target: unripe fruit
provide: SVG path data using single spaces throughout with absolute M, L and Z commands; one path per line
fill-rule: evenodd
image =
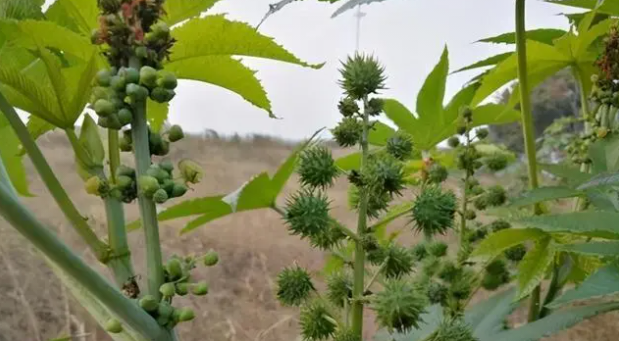
M 176 294 L 180 296 L 184 296 L 188 294 L 189 290 L 189 284 L 187 283 L 177 283 L 176 286 Z
M 183 196 L 187 191 L 189 189 L 183 184 L 181 184 L 175 183 L 174 187 L 172 191 L 172 197 L 176 198 L 179 197 Z
M 170 142 L 176 142 L 184 138 L 184 133 L 182 129 L 179 125 L 173 125 L 168 131 L 168 138 Z
M 114 334 L 120 333 L 124 330 L 121 324 L 118 320 L 114 319 L 109 319 L 105 324 L 104 329 L 108 332 Z
M 460 145 L 460 141 L 458 137 L 454 136 L 450 138 L 449 137 L 448 144 L 451 148 L 455 148 L 459 146 Z
M 166 140 L 162 140 L 162 141 L 161 145 L 159 149 L 154 151 L 153 154 L 159 156 L 164 156 L 168 154 L 169 154 L 170 148 L 170 142 Z
M 168 198 L 173 197 L 174 197 L 173 194 L 175 183 L 173 180 L 169 179 L 167 179 L 161 184 L 161 188 L 168 194 Z
M 159 181 L 158 183 L 157 179 L 151 176 L 140 176 L 138 180 L 138 187 L 141 193 L 148 197 L 152 198 L 153 196 L 160 188 Z
M 167 71 L 163 70 L 159 71 L 159 78 L 157 82 L 158 86 L 169 90 L 173 90 L 177 87 L 178 83 L 176 76 L 172 73 Z
M 110 87 L 113 89 L 117 91 L 124 91 L 125 89 L 126 83 L 124 78 L 119 76 L 114 76 L 111 78 Z
M 476 219 L 476 212 L 473 210 L 467 210 L 466 212 L 465 210 L 464 216 L 466 220 L 472 220 Z
M 153 88 L 156 87 L 157 79 L 157 70 L 149 66 L 143 66 L 140 70 L 139 74 L 140 76 L 140 84 L 145 86 L 149 88 Z
M 157 315 L 161 317 L 165 317 L 170 318 L 174 312 L 175 309 L 168 303 L 164 301 L 163 301 L 159 303 L 157 310 Z
M 195 314 L 193 310 L 191 308 L 187 307 L 183 308 L 181 308 L 179 313 L 178 316 L 178 321 L 181 322 L 189 321 L 194 319 L 195 318 Z
M 155 154 L 157 150 L 161 149 L 163 142 L 163 140 L 160 134 L 155 132 L 153 132 L 149 134 L 149 147 L 152 154 Z
M 122 68 L 119 72 L 119 76 L 124 77 L 126 83 L 129 84 L 138 84 L 140 79 L 140 74 L 138 70 L 134 68 Z
M 148 49 L 144 46 L 139 46 L 135 48 L 135 53 L 136 57 L 141 58 L 146 58 L 148 55 Z M 139 73 L 138 71 L 138 75 L 139 77 Z
M 166 266 L 166 269 L 171 278 L 171 279 L 175 280 L 181 277 L 182 277 L 183 272 L 182 265 L 179 259 L 173 258 L 168 261 L 168 262 Z
M 159 166 L 155 165 L 151 165 L 147 171 L 146 174 L 153 177 L 157 179 L 157 181 L 161 184 L 166 180 L 170 179 L 170 174 L 166 171 L 160 168 Z
M 118 115 L 115 113 L 114 113 L 107 117 L 108 125 L 108 127 L 109 129 L 120 130 L 123 126 L 120 122 Z
M 119 188 L 123 189 L 127 189 L 128 188 L 133 184 L 133 180 L 131 177 L 123 175 L 116 177 L 116 184 Z
M 96 101 L 94 105 L 94 109 L 98 116 L 105 117 L 107 117 L 115 112 L 115 108 L 113 103 L 105 99 L 100 99 Z
M 103 128 L 109 128 L 109 126 L 107 117 L 103 117 L 99 116 L 97 122 L 98 125 Z
M 164 170 L 170 174 L 173 172 L 174 168 L 174 164 L 168 159 L 164 160 L 163 160 L 159 163 L 159 167 Z
M 163 189 L 158 189 L 153 195 L 153 201 L 158 204 L 162 204 L 164 203 L 168 200 L 168 196 L 167 192 Z
M 160 293 L 164 296 L 167 297 L 171 297 L 175 295 L 176 289 L 174 283 L 164 283 L 159 289 Z
M 131 178 L 135 178 L 135 171 L 133 168 L 122 165 L 121 165 L 117 168 L 116 173 L 116 175 L 119 176 L 127 176 Z
M 208 294 L 208 284 L 203 282 L 199 283 L 198 283 L 192 287 L 192 292 L 194 295 L 201 296 Z
M 477 130 L 476 134 L 479 139 L 484 139 L 488 136 L 489 132 L 488 129 L 482 128 L 481 128 Z
M 159 303 L 154 296 L 150 295 L 146 295 L 139 300 L 139 304 L 141 308 L 148 312 L 153 312 L 157 310 L 159 305 Z
M 130 97 L 133 102 L 138 102 L 143 101 L 148 97 L 149 93 L 148 89 L 144 87 L 137 84 L 131 83 L 126 85 L 126 94 Z
M 164 22 L 160 21 L 152 26 L 151 29 L 152 34 L 154 39 L 165 39 L 169 36 L 170 32 L 169 26 Z
M 203 259 L 204 265 L 207 266 L 213 266 L 217 264 L 219 260 L 218 253 L 214 251 L 208 251 L 210 252 L 206 253 Z
M 161 87 L 157 87 L 152 90 L 150 94 L 150 98 L 156 102 L 161 103 L 165 103 L 170 101 L 175 97 L 175 93 L 173 90 L 169 90 Z
M 120 140 L 119 143 L 119 147 L 121 151 L 126 152 L 131 152 L 132 150 L 132 141 L 131 139 L 126 137 L 127 136 L 123 136 Z
M 109 70 L 101 70 L 97 73 L 96 78 L 97 84 L 102 87 L 108 87 L 110 84 L 112 76 Z
M 132 112 L 128 109 L 124 108 L 118 112 L 118 118 L 122 126 L 123 125 L 124 126 L 129 124 L 132 122 L 133 118 Z

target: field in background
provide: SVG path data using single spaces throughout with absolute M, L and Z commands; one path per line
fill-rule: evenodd
M 202 268 L 194 273 L 209 283 L 211 292 L 205 297 L 182 299 L 194 307 L 197 317 L 193 322 L 180 325 L 181 340 L 187 341 L 295 341 L 298 337 L 296 310 L 281 307 L 274 297 L 274 279 L 280 270 L 294 261 L 315 271 L 319 271 L 326 255 L 310 248 L 307 243 L 294 236 L 289 236 L 281 218 L 274 212 L 265 210 L 238 214 L 216 221 L 189 234 L 178 236 L 184 221 L 165 222 L 160 225 L 165 257 L 173 254 L 202 253 L 211 248 L 219 252 L 221 261 L 216 267 L 207 269 Z M 101 341 L 110 339 L 89 320 L 79 306 L 70 298 L 33 248 L 5 222 L 0 221 L 0 341 L 43 341 L 66 334 L 68 330 L 80 341 Z M 263 171 L 273 172 L 295 147 L 291 144 L 265 137 L 222 139 L 212 136 L 208 138 L 191 137 L 173 145 L 170 157 L 174 161 L 187 157 L 192 158 L 204 167 L 206 175 L 202 183 L 189 193 L 188 198 L 232 192 L 253 175 Z M 40 144 L 51 165 L 80 209 L 102 233 L 105 215 L 100 200 L 85 193 L 82 188 L 82 182 L 74 172 L 74 162 L 70 148 L 63 135 L 52 133 L 42 138 Z M 36 215 L 54 229 L 91 263 L 96 264 L 68 225 L 28 163 L 32 183 L 32 190 L 38 197 L 25 199 Z M 546 340 L 548 341 L 615 341 L 619 334 L 618 313 L 613 313 L 595 318 Z M 343 222 L 354 226 L 354 216 L 346 210 L 346 182 L 338 182 L 329 194 L 333 200 L 333 214 Z M 130 234 L 136 268 L 144 269 L 143 244 L 141 230 Z M 128 213 L 129 222 L 137 217 L 137 205 L 130 205 Z M 417 238 L 407 232 L 403 238 L 407 245 L 413 244 Z M 295 181 L 290 181 L 285 193 L 290 193 L 296 189 Z M 392 228 L 404 228 L 406 220 L 395 222 Z M 514 324 L 524 317 L 524 311 L 520 311 L 513 319 Z M 481 292 L 477 300 L 488 294 Z

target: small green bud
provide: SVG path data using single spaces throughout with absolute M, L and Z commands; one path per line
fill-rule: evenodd
M 167 302 L 163 301 L 158 304 L 157 313 L 158 317 L 165 317 L 169 319 L 171 317 L 175 309 Z
M 181 197 L 187 192 L 188 188 L 183 184 L 175 183 L 175 184 L 172 191 L 172 196 L 170 197 L 176 198 Z
M 135 48 L 135 53 L 136 57 L 141 58 L 146 58 L 148 55 L 148 49 L 144 46 L 139 46 Z M 139 78 L 139 70 L 138 72 L 138 80 Z
M 139 304 L 141 308 L 148 312 L 153 312 L 157 310 L 159 305 L 159 303 L 154 296 L 150 295 L 146 295 L 139 300 Z
M 96 78 L 97 84 L 102 87 L 106 87 L 110 86 L 110 84 L 112 76 L 109 70 L 105 69 L 106 70 L 101 70 L 97 73 Z
M 470 122 L 472 119 L 473 112 L 472 111 L 468 106 L 463 106 L 460 110 L 460 116 L 465 120 Z
M 116 174 L 118 177 L 122 176 L 126 176 L 132 178 L 132 179 L 135 178 L 136 172 L 135 174 L 135 169 L 122 165 L 121 165 L 117 168 L 116 173 Z
M 187 283 L 177 283 L 175 286 L 176 290 L 176 294 L 180 296 L 184 296 L 188 294 L 189 292 L 190 285 Z
M 103 179 L 97 176 L 93 176 L 86 181 L 85 185 L 85 189 L 88 194 L 99 196 L 104 196 L 108 194 L 109 190 L 109 186 L 107 182 Z
M 175 184 L 175 182 L 171 179 L 165 179 L 161 185 L 161 188 L 167 193 L 168 197 L 169 198 L 173 197 L 173 192 Z
M 178 125 L 173 125 L 168 131 L 168 138 L 170 142 L 176 142 L 184 138 L 184 133 L 182 128 Z
M 184 307 L 184 308 L 179 309 L 178 320 L 180 322 L 184 322 L 192 320 L 196 317 L 195 316 L 194 310 L 188 307 Z
M 126 93 L 132 100 L 133 101 L 137 103 L 143 101 L 149 96 L 149 92 L 147 88 L 134 83 L 130 83 L 126 85 Z
M 452 148 L 457 148 L 460 144 L 460 139 L 458 137 L 454 136 L 448 139 L 448 145 Z
M 462 126 L 458 126 L 456 130 L 456 132 L 457 134 L 462 135 L 466 134 L 467 130 L 467 127 L 463 125 Z
M 183 268 L 181 262 L 178 258 L 172 258 L 167 262 L 166 267 L 166 268 L 168 275 L 169 273 L 170 279 L 175 280 L 181 278 L 183 274 Z
M 168 196 L 167 192 L 163 189 L 158 189 L 153 195 L 153 201 L 158 204 L 162 204 L 166 202 L 168 200 Z
M 124 78 L 119 76 L 114 76 L 111 78 L 110 87 L 113 89 L 120 92 L 125 91 L 126 83 Z
M 208 294 L 209 288 L 207 283 L 203 282 L 199 283 L 198 283 L 193 286 L 192 287 L 192 292 L 194 295 L 201 296 Z
M 177 78 L 174 74 L 168 71 L 160 70 L 159 73 L 159 77 L 157 83 L 158 86 L 169 90 L 173 90 L 177 87 L 178 83 Z
M 131 111 L 131 110 L 124 108 L 120 110 L 119 109 L 118 116 L 121 125 L 125 126 L 131 123 L 133 119 L 133 115 Z
M 143 66 L 140 70 L 139 74 L 140 78 L 140 84 L 145 86 L 148 88 L 155 88 L 157 84 L 157 70 L 149 66 Z
M 108 332 L 112 334 L 117 334 L 122 332 L 123 328 L 121 324 L 118 320 L 114 319 L 109 319 L 105 324 L 104 329 Z
M 488 129 L 484 128 L 481 128 L 476 131 L 476 136 L 480 139 L 485 139 L 489 134 L 489 133 Z
M 94 104 L 94 109 L 97 115 L 101 117 L 107 117 L 111 115 L 115 112 L 115 108 L 113 104 L 109 101 L 105 99 L 98 99 Z
M 152 198 L 153 196 L 160 188 L 159 181 L 158 183 L 157 179 L 151 176 L 140 176 L 138 179 L 138 187 L 139 191 L 145 195 L 147 197 Z
M 167 174 L 172 174 L 172 173 L 174 169 L 174 165 L 170 160 L 166 159 L 167 160 L 164 160 L 159 163 L 159 167 L 167 172 L 169 173 Z
M 119 75 L 124 78 L 127 84 L 139 84 L 140 76 L 139 70 L 138 69 L 129 67 L 131 68 L 121 68 L 119 71 Z
M 182 159 L 178 164 L 178 169 L 180 170 L 182 178 L 189 183 L 196 184 L 200 182 L 204 174 L 203 170 L 198 164 L 191 160 L 187 159 Z
M 166 297 L 172 297 L 176 293 L 176 289 L 174 283 L 164 283 L 160 288 L 159 290 L 162 295 Z
M 108 122 L 107 122 L 109 130 L 110 129 L 119 130 L 123 127 L 121 124 L 118 116 L 117 113 L 114 113 L 106 117 Z
M 175 97 L 175 93 L 173 90 L 169 90 L 161 87 L 157 87 L 151 90 L 150 97 L 153 101 L 160 103 L 165 103 L 170 101 Z
M 123 175 L 122 176 L 118 176 L 116 179 L 116 184 L 119 188 L 124 189 L 130 188 L 132 185 L 134 181 L 131 177 Z
M 213 251 L 210 251 L 206 253 L 203 258 L 203 262 L 205 266 L 213 266 L 217 264 L 219 260 L 219 257 L 217 252 Z
M 166 180 L 170 179 L 170 174 L 166 171 L 161 168 L 157 165 L 151 165 L 148 170 L 147 169 L 146 175 L 151 176 L 157 179 L 157 181 L 161 184 Z

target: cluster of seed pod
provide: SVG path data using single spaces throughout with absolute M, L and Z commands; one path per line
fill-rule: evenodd
M 168 154 L 170 150 L 170 144 L 178 141 L 184 138 L 184 133 L 182 129 L 179 125 L 172 125 L 166 132 L 162 133 L 152 131 L 149 126 L 148 135 L 150 155 L 160 156 L 164 156 Z M 124 152 L 133 152 L 133 141 L 131 128 L 123 131 L 123 135 L 119 143 L 120 150 Z

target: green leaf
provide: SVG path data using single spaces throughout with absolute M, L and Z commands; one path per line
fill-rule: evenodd
M 430 74 L 426 79 L 417 97 L 417 113 L 420 117 L 427 116 L 442 116 L 443 108 L 443 102 L 445 94 L 446 81 L 449 71 L 449 55 L 447 47 L 445 47 L 442 54 L 439 62 Z M 440 124 L 440 122 L 436 122 L 436 124 Z
M 153 131 L 159 132 L 163 126 L 168 117 L 169 111 L 169 103 L 160 103 L 153 101 L 149 99 L 147 102 L 147 118 L 150 125 Z
M 369 228 L 375 234 L 380 235 L 384 235 L 387 225 L 399 218 L 409 214 L 414 204 L 413 202 L 407 202 L 394 206 L 389 209 L 386 214 L 382 216 L 379 220 L 373 223 Z
M 554 187 L 543 187 L 528 191 L 515 198 L 510 202 L 510 206 L 515 207 L 522 207 L 531 205 L 542 202 L 553 200 L 583 196 L 583 192 L 568 187 L 560 186 L 556 186 Z
M 615 257 L 619 255 L 619 241 L 595 241 L 591 242 L 575 244 L 567 244 L 557 245 L 557 249 L 561 251 L 572 253 L 580 254 L 588 256 L 611 257 Z
M 28 197 L 32 195 L 29 190 L 29 186 L 27 176 L 22 157 L 20 157 L 20 142 L 9 123 L 5 118 L 4 114 L 0 114 L 0 147 L 0 155 L 12 184 L 20 195 Z
M 552 45 L 554 40 L 561 37 L 567 33 L 565 30 L 557 29 L 534 29 L 526 32 L 527 40 L 531 40 L 550 45 Z M 516 39 L 514 31 L 496 36 L 479 40 L 478 42 L 492 43 L 501 44 L 516 44 Z
M 164 9 L 165 17 L 162 19 L 170 26 L 174 25 L 192 17 L 197 17 L 202 13 L 207 11 L 215 5 L 220 0 L 167 0 L 164 4 Z
M 577 188 L 581 190 L 602 187 L 607 187 L 614 186 L 619 184 L 619 173 L 604 173 L 597 175 L 592 178 L 588 181 L 582 184 Z
M 3 0 L 0 4 L 0 19 L 13 19 L 17 20 L 32 19 L 43 19 L 42 6 L 45 0 Z
M 96 1 L 70 0 L 56 0 L 49 8 L 45 14 L 48 20 L 76 32 L 88 37 L 90 36 L 92 31 L 98 27 L 98 22 L 97 18 L 99 14 L 99 10 Z
M 547 270 L 554 260 L 555 250 L 551 237 L 549 236 L 537 240 L 533 249 L 528 251 L 518 267 L 518 300 L 528 296 L 541 282 L 546 274 Z
M 378 146 L 385 146 L 390 137 L 392 137 L 396 132 L 394 129 L 379 121 L 374 121 L 372 128 L 369 132 L 368 137 L 368 141 L 371 145 Z
M 586 211 L 584 212 L 574 212 L 550 215 L 535 216 L 517 219 L 512 222 L 525 226 L 539 229 L 549 233 L 564 233 L 566 232 L 578 234 L 601 234 L 615 239 L 619 233 L 619 227 L 617 223 L 619 220 L 619 213 L 613 212 L 604 212 Z
M 343 157 L 338 158 L 336 161 L 336 165 L 341 169 L 345 171 L 347 171 L 355 169 L 359 169 L 361 162 L 361 153 L 357 152 L 349 154 Z
M 562 311 L 556 312 L 544 318 L 517 328 L 494 335 L 492 337 L 480 339 L 480 341 L 536 341 L 573 326 L 588 318 L 619 309 L 619 303 L 605 303 L 573 308 Z
M 342 258 L 337 255 L 332 253 L 327 258 L 323 267 L 322 272 L 323 276 L 328 276 L 333 273 L 338 272 L 344 269 L 345 263 L 345 262 Z
M 525 228 L 523 229 L 509 229 L 503 230 L 493 233 L 481 242 L 471 255 L 471 258 L 480 259 L 484 261 L 488 261 L 503 253 L 505 250 L 521 244 L 528 241 L 535 241 L 547 238 L 548 234 L 538 229 L 530 228 Z
M 93 164 L 103 166 L 103 161 L 105 158 L 105 151 L 102 140 L 99 134 L 99 127 L 92 117 L 88 114 L 84 116 L 84 120 L 81 127 L 79 139 L 80 144 L 83 146 Z
M 565 179 L 572 186 L 577 186 L 582 183 L 588 181 L 591 177 L 591 175 L 587 173 L 581 172 L 579 168 L 575 166 L 562 164 L 545 164 L 541 163 L 543 164 L 539 164 L 540 169 L 549 173 L 557 177 Z
M 492 56 L 485 59 L 466 66 L 459 69 L 452 73 L 457 73 L 465 71 L 472 70 L 484 67 L 494 66 L 505 60 L 509 57 L 515 53 L 512 52 L 506 52 L 508 53 L 503 53 Z
M 568 6 L 586 9 L 595 9 L 598 3 L 598 0 L 543 0 L 550 3 Z M 619 4 L 615 1 L 606 1 L 596 10 L 599 12 L 614 15 L 616 16 L 619 15 Z
M 548 306 L 554 309 L 564 305 L 587 300 L 594 299 L 617 294 L 619 290 L 617 283 L 619 283 L 619 267 L 616 265 L 607 265 L 597 271 L 577 287 L 566 292 L 555 300 Z
M 611 136 L 610 138 L 600 139 L 591 145 L 589 151 L 589 156 L 592 161 L 592 170 L 594 173 L 609 172 L 614 172 L 619 171 L 619 136 Z
M 271 182 L 271 188 L 277 197 L 283 190 L 286 184 L 294 172 L 295 171 L 299 154 L 313 142 L 318 134 L 323 130 L 321 129 L 314 133 L 308 140 L 297 147 L 285 161 L 286 162 L 282 163 L 276 172 L 273 176 Z
M 516 292 L 515 288 L 510 288 L 494 295 L 470 308 L 465 311 L 465 321 L 473 328 L 474 336 L 480 339 L 500 332 L 505 329 L 505 321 L 508 317 L 519 305 L 514 301 L 516 297 Z
M 415 129 L 418 125 L 418 119 L 401 103 L 396 100 L 392 99 L 385 99 L 384 102 L 383 110 L 385 114 L 396 126 L 405 131 L 411 134 L 415 133 Z M 413 134 L 413 139 L 415 136 Z
M 27 128 L 31 135 L 34 140 L 37 140 L 41 136 L 48 132 L 53 131 L 56 127 L 49 123 L 35 116 L 30 116 L 27 123 Z

